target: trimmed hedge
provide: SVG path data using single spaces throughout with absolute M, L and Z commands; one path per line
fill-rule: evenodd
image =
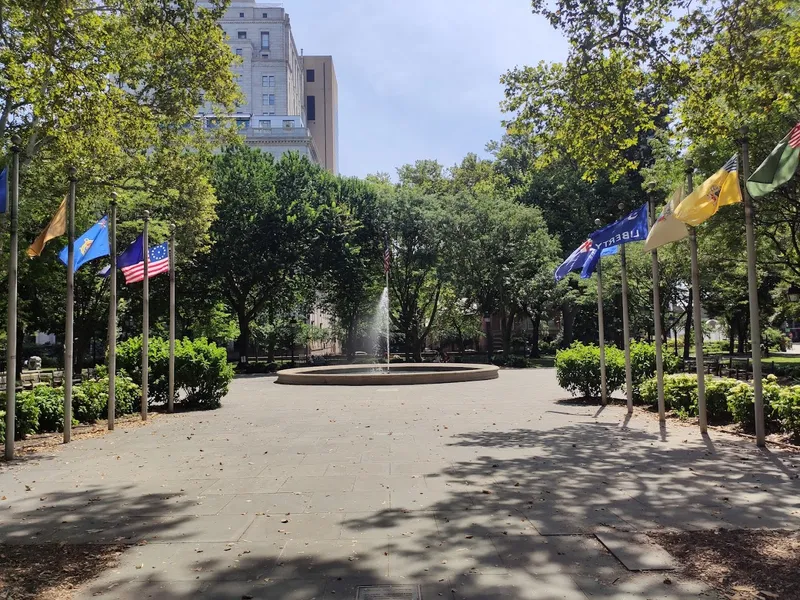
M 221 399 L 227 394 L 229 384 L 234 375 L 234 368 L 228 363 L 226 350 L 203 338 L 192 340 L 187 339 L 176 340 L 175 357 L 175 383 L 176 393 L 183 389 L 184 395 L 173 400 L 191 408 L 210 409 L 220 407 Z M 150 338 L 148 346 L 149 372 L 148 388 L 149 393 L 148 404 L 165 404 L 168 398 L 168 380 L 169 350 L 168 341 L 161 338 Z M 142 343 L 141 336 L 126 340 L 118 345 L 117 365 L 137 381 L 141 381 L 141 365 Z
M 752 384 L 729 378 L 713 378 L 706 375 L 705 382 L 707 411 L 709 420 L 713 422 L 726 423 L 734 422 L 740 425 L 744 431 L 751 432 L 755 431 L 755 416 L 754 393 Z M 788 386 L 780 386 L 775 375 L 769 375 L 762 382 L 765 418 L 767 430 L 791 433 L 795 439 L 800 440 L 800 385 Z M 664 383 L 666 408 L 674 410 L 680 417 L 694 417 L 698 415 L 697 392 L 697 376 L 692 374 L 665 375 Z M 643 384 L 643 400 L 648 404 L 655 406 L 657 402 L 657 380 L 653 378 Z
M 567 349 L 557 352 L 555 364 L 559 385 L 573 394 L 589 398 L 600 396 L 601 387 L 600 376 L 600 356 L 599 347 L 575 342 Z M 631 347 L 631 367 L 634 402 L 642 402 L 643 387 L 648 379 L 654 376 L 656 371 L 655 346 L 644 342 L 632 342 Z M 608 345 L 605 349 L 607 384 L 609 394 L 625 388 L 625 365 L 624 352 L 614 346 Z M 671 373 L 678 369 L 678 358 L 665 351 L 663 358 L 665 373 Z

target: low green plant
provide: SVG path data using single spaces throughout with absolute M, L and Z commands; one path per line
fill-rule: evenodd
M 728 392 L 728 407 L 734 421 L 739 424 L 746 431 L 751 432 L 755 431 L 755 410 L 754 391 L 751 383 L 741 383 Z M 768 429 L 778 429 L 780 425 L 779 419 L 774 410 L 775 404 L 779 406 L 783 387 L 779 385 L 776 375 L 768 375 L 762 382 L 762 393 L 765 424 Z
M 600 356 L 599 347 L 592 345 L 585 345 L 577 342 L 568 348 L 557 352 L 555 362 L 556 374 L 559 385 L 572 394 L 590 398 L 596 398 L 600 396 L 601 389 L 600 368 Z M 625 380 L 624 357 L 623 352 L 613 346 L 605 346 L 607 389 L 609 394 L 621 388 Z
M 73 388 L 72 408 L 74 418 L 82 423 L 93 423 L 104 416 L 108 401 L 108 379 L 103 380 L 87 380 L 78 385 Z
M 635 402 L 639 403 L 643 402 L 642 392 L 641 388 L 643 384 L 656 374 L 656 354 L 654 344 L 650 344 L 643 342 L 633 342 L 630 347 L 631 359 L 631 368 L 633 387 L 633 397 Z M 662 352 L 662 359 L 663 367 L 665 373 L 674 373 L 678 367 L 678 358 L 669 352 Z
M 0 443 L 4 443 L 5 441 L 5 418 L 6 412 L 1 410 L 0 411 Z
M 728 397 L 732 390 L 742 383 L 738 380 L 730 378 L 716 378 L 706 377 L 705 382 L 705 393 L 707 414 L 709 421 L 721 423 L 726 422 L 730 422 L 732 418 L 728 404 Z M 696 408 L 694 413 L 697 414 Z
M 800 385 L 781 387 L 776 398 L 771 399 L 771 407 L 773 416 L 779 423 L 782 430 L 790 433 L 795 440 L 800 440 Z
M 17 392 L 15 399 L 15 423 L 14 440 L 24 439 L 29 435 L 36 434 L 39 430 L 39 423 L 40 409 L 32 390 Z M 6 397 L 6 393 L 0 394 L 0 401 L 5 407 Z
M 185 403 L 192 408 L 210 409 L 219 407 L 222 399 L 228 392 L 228 387 L 234 375 L 234 369 L 227 361 L 227 353 L 225 348 L 218 347 L 214 342 L 210 343 L 204 338 L 194 340 L 184 339 L 176 342 L 176 379 L 185 393 Z
M 32 393 L 39 408 L 38 432 L 52 432 L 63 431 L 64 421 L 64 391 L 63 387 L 54 388 L 47 385 L 38 385 L 30 392 L 23 393 Z

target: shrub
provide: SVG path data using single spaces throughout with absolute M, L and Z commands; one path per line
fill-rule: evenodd
M 63 431 L 64 419 L 64 391 L 63 387 L 54 388 L 47 385 L 38 385 L 33 390 L 33 394 L 39 409 L 38 432 L 52 432 Z
M 633 386 L 633 396 L 635 402 L 643 402 L 641 388 L 643 384 L 656 374 L 656 358 L 655 345 L 642 342 L 633 342 L 631 345 L 631 367 Z M 665 373 L 673 373 L 677 370 L 678 364 L 678 358 L 669 352 L 662 352 L 662 360 Z
M 784 352 L 791 346 L 791 340 L 782 332 L 775 328 L 771 327 L 765 329 L 762 333 L 762 348 L 767 355 L 771 349 L 775 349 Z
M 103 380 L 87 380 L 78 385 L 73 388 L 72 408 L 74 418 L 81 423 L 93 423 L 106 414 L 108 399 L 108 379 Z
M 580 395 L 587 398 L 599 397 L 601 392 L 600 369 L 600 352 L 598 347 L 593 345 L 585 345 L 577 342 L 568 348 L 557 353 L 555 363 L 557 379 L 560 386 L 574 395 Z M 605 350 L 606 362 L 607 387 L 609 394 L 621 388 L 625 378 L 624 357 L 623 352 L 613 346 L 607 346 Z
M 132 413 L 141 408 L 141 387 L 124 373 L 118 373 L 115 379 L 115 394 L 116 398 L 115 415 L 118 416 Z M 107 389 L 108 387 L 108 376 L 101 380 Z M 103 408 L 103 412 L 107 415 L 107 403 Z
M 732 418 L 728 403 L 728 397 L 732 390 L 740 385 L 740 381 L 730 378 L 720 378 L 714 379 L 706 376 L 705 385 L 705 391 L 707 415 L 710 421 L 723 422 L 729 422 Z M 698 411 L 695 407 L 695 415 Z
M 15 399 L 15 430 L 14 434 L 15 440 L 25 439 L 27 436 L 38 432 L 39 428 L 39 419 L 40 411 L 35 397 L 33 391 L 21 391 L 16 394 Z M 0 401 L 5 407 L 6 397 L 6 393 L 0 394 Z
M 159 403 L 166 403 L 168 394 L 169 341 L 156 337 L 151 337 L 148 341 L 148 404 Z M 121 342 L 117 348 L 117 368 L 124 371 L 135 381 L 141 381 L 142 351 L 142 337 L 138 336 Z M 178 346 L 176 341 L 176 378 L 178 370 L 177 360 L 178 352 Z M 176 389 L 178 384 L 176 379 Z
M 771 408 L 773 416 L 779 423 L 782 430 L 792 434 L 795 440 L 800 439 L 800 386 L 796 385 L 794 386 L 784 387 L 780 388 L 777 397 L 771 400 Z
M 739 424 L 746 431 L 751 432 L 755 431 L 755 416 L 754 393 L 752 385 L 748 383 L 740 383 L 728 393 L 728 406 L 734 421 Z M 777 379 L 774 375 L 770 375 L 762 381 L 762 393 L 765 417 L 765 424 L 767 428 L 774 429 L 778 427 L 780 416 L 774 410 L 774 406 L 781 406 L 781 396 L 783 388 L 778 384 Z
M 225 348 L 220 348 L 214 342 L 210 343 L 204 338 L 193 340 L 185 339 L 176 343 L 176 382 L 186 393 L 185 401 L 188 406 L 200 408 L 218 408 L 221 403 L 221 399 L 227 394 L 229 385 L 234 375 L 234 369 L 227 361 L 227 353 Z
M 0 410 L 0 443 L 4 443 L 5 441 L 5 415 L 6 415 L 5 411 Z

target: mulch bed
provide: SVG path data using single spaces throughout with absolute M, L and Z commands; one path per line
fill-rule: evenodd
M 750 530 L 717 530 L 718 531 L 670 532 L 653 532 L 647 533 L 681 562 L 687 575 L 706 582 L 732 600 L 784 600 L 800 598 L 800 531 Z
M 42 600 L 66 600 L 71 599 L 76 588 L 100 575 L 104 570 L 118 566 L 120 554 L 126 549 L 126 545 L 69 544 L 27 544 L 23 545 L 0 545 L 0 598 L 19 600 L 37 599 Z

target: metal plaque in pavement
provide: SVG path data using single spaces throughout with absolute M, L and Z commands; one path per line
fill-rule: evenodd
M 355 600 L 422 600 L 421 590 L 419 585 L 375 585 L 373 586 L 358 586 Z

